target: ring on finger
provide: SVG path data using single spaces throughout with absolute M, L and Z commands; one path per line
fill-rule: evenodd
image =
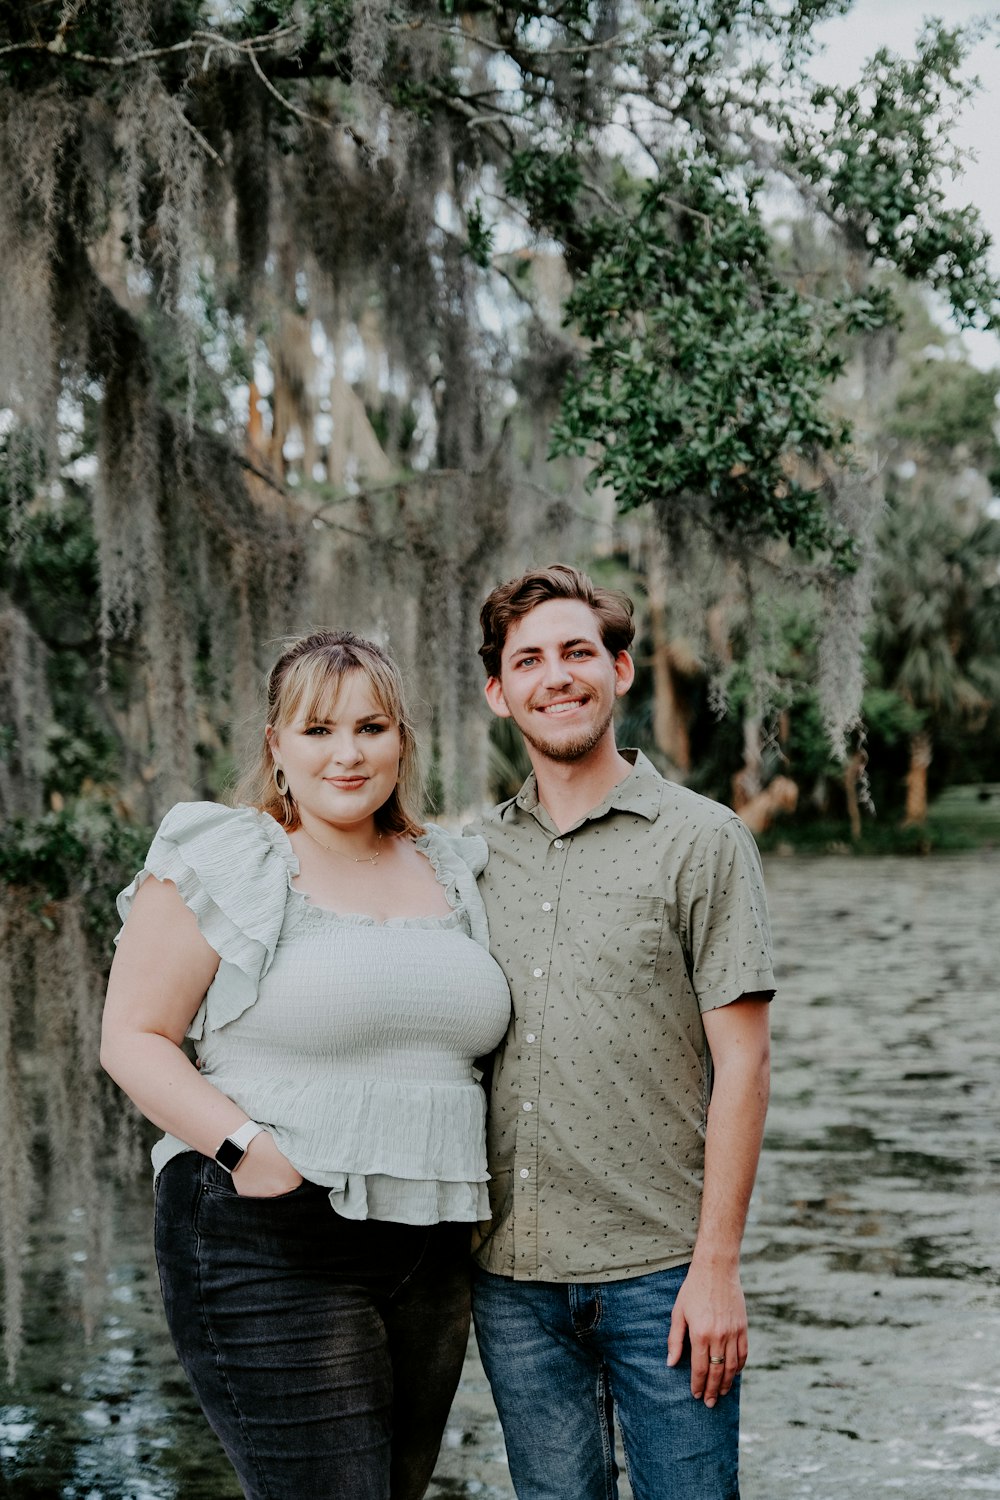
M 709 1355 L 709 1361 L 710 1365 L 725 1365 L 725 1360 L 724 1356 L 715 1356 Z

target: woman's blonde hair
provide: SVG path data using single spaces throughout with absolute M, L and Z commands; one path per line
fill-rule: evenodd
M 381 712 L 388 716 L 399 729 L 401 746 L 399 775 L 393 792 L 375 814 L 376 825 L 386 834 L 418 837 L 425 831 L 415 811 L 422 803 L 422 778 L 413 730 L 405 708 L 402 677 L 397 665 L 380 646 L 349 631 L 316 632 L 292 642 L 277 660 L 266 679 L 266 728 L 278 731 L 296 719 L 322 721 L 329 717 L 347 675 L 362 673 Z M 258 750 L 252 749 L 244 772 L 235 788 L 234 801 L 254 806 L 275 818 L 289 832 L 299 827 L 300 819 L 295 801 L 288 791 L 280 793 L 274 778 L 275 764 L 264 730 Z

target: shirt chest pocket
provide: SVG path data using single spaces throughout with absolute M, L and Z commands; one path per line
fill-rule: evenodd
M 578 988 L 602 993 L 609 992 L 622 996 L 648 989 L 652 985 L 658 956 L 665 902 L 659 897 L 626 898 L 596 893 L 580 893 L 569 929 Z

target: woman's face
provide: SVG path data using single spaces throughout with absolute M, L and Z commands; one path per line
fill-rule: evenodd
M 388 800 L 398 780 L 402 740 L 398 724 L 382 711 L 363 672 L 351 671 L 342 678 L 337 696 L 325 709 L 327 718 L 312 720 L 298 717 L 278 730 L 268 729 L 267 736 L 274 763 L 284 771 L 304 825 L 308 828 L 310 819 L 340 827 L 357 828 L 372 820 L 376 811 Z

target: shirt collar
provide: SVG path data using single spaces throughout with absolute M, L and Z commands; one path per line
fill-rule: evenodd
M 633 769 L 624 779 L 611 788 L 602 801 L 584 815 L 574 826 L 602 817 L 613 811 L 633 812 L 652 822 L 658 816 L 661 800 L 662 778 L 645 755 L 637 748 L 622 748 L 619 754 L 632 763 Z M 516 808 L 535 817 L 538 822 L 550 823 L 550 819 L 538 799 L 536 775 L 532 771 L 507 809 Z

